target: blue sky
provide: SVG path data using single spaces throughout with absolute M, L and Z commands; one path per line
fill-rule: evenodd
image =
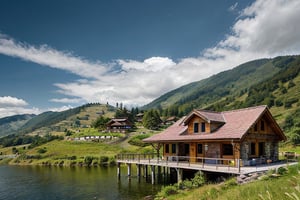
M 0 117 L 25 113 L 38 113 L 50 110 L 58 111 L 92 102 L 109 103 L 113 105 L 118 101 L 129 107 L 146 104 L 163 94 L 182 85 L 205 78 L 217 73 L 234 67 L 242 63 L 255 59 L 281 55 L 300 54 L 300 2 L 296 0 L 243 0 L 239 1 L 225 0 L 128 0 L 90 1 L 78 0 L 29 0 L 25 1 L 9 0 L 1 0 L 0 8 Z

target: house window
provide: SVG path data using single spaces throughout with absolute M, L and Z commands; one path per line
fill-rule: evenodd
M 202 154 L 203 152 L 203 145 L 201 144 L 197 144 L 197 152 L 198 154 Z
M 165 144 L 165 153 L 169 153 L 169 144 Z
M 259 156 L 264 156 L 265 154 L 265 143 L 263 142 L 259 142 Z
M 258 131 L 258 127 L 257 124 L 255 124 L 254 129 L 255 133 L 256 132 Z
M 203 121 L 201 124 L 201 132 L 205 132 L 205 123 Z
M 251 149 L 249 150 L 251 150 L 250 154 L 252 155 L 256 155 L 256 144 L 255 143 L 251 143 Z
M 264 131 L 265 129 L 265 125 L 264 121 L 260 121 L 262 122 L 260 123 L 261 127 L 260 126 L 261 131 Z
M 173 154 L 176 153 L 176 144 L 172 144 L 172 152 Z
M 223 144 L 222 147 L 223 155 L 233 155 L 233 145 L 231 144 Z
M 198 133 L 199 131 L 199 123 L 194 123 L 194 133 Z
M 188 156 L 190 152 L 190 145 L 189 144 L 185 144 L 185 148 L 184 146 L 185 150 L 185 155 Z

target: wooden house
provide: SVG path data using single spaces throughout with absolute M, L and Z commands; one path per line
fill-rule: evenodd
M 107 124 L 107 130 L 110 132 L 123 132 L 123 133 L 128 131 L 128 130 L 132 128 L 132 123 L 126 118 L 114 118 L 110 120 Z
M 202 162 L 205 159 L 206 164 L 214 160 L 205 158 L 212 158 L 219 159 L 224 165 L 229 160 L 233 160 L 237 161 L 235 165 L 239 164 L 244 166 L 269 162 L 274 162 L 278 160 L 278 145 L 279 141 L 286 140 L 286 137 L 274 119 L 267 106 L 257 106 L 243 109 L 220 112 L 215 112 L 203 110 L 195 110 L 181 119 L 161 133 L 145 139 L 144 142 L 155 144 L 163 147 L 163 157 L 166 159 L 187 159 L 191 162 Z

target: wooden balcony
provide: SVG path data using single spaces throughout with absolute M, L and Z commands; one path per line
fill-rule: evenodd
M 117 157 L 117 163 L 144 165 L 157 166 L 173 168 L 180 169 L 185 169 L 198 170 L 210 172 L 214 172 L 236 174 L 247 174 L 260 171 L 267 171 L 271 169 L 275 169 L 281 166 L 286 166 L 287 164 L 286 162 L 282 162 L 267 164 L 260 164 L 258 163 L 254 166 L 243 166 L 242 160 L 238 159 L 212 158 L 202 157 L 177 156 L 169 156 L 165 157 L 157 156 L 157 154 L 118 154 Z

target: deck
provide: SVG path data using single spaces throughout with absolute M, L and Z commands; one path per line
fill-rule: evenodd
M 287 164 L 293 164 L 298 162 L 292 162 L 288 163 L 283 161 L 274 163 L 265 164 L 257 163 L 252 166 L 242 166 L 242 161 L 237 159 L 210 158 L 204 157 L 196 157 L 196 158 L 185 156 L 170 156 L 165 158 L 159 157 L 154 154 L 121 154 L 117 156 L 117 163 L 133 164 L 142 165 L 157 166 L 173 168 L 180 169 L 185 169 L 198 170 L 210 172 L 226 173 L 239 175 L 240 174 L 246 174 L 263 171 L 267 171 L 271 169 L 276 169 L 283 166 L 287 166 Z M 191 162 L 196 160 L 198 162 Z

